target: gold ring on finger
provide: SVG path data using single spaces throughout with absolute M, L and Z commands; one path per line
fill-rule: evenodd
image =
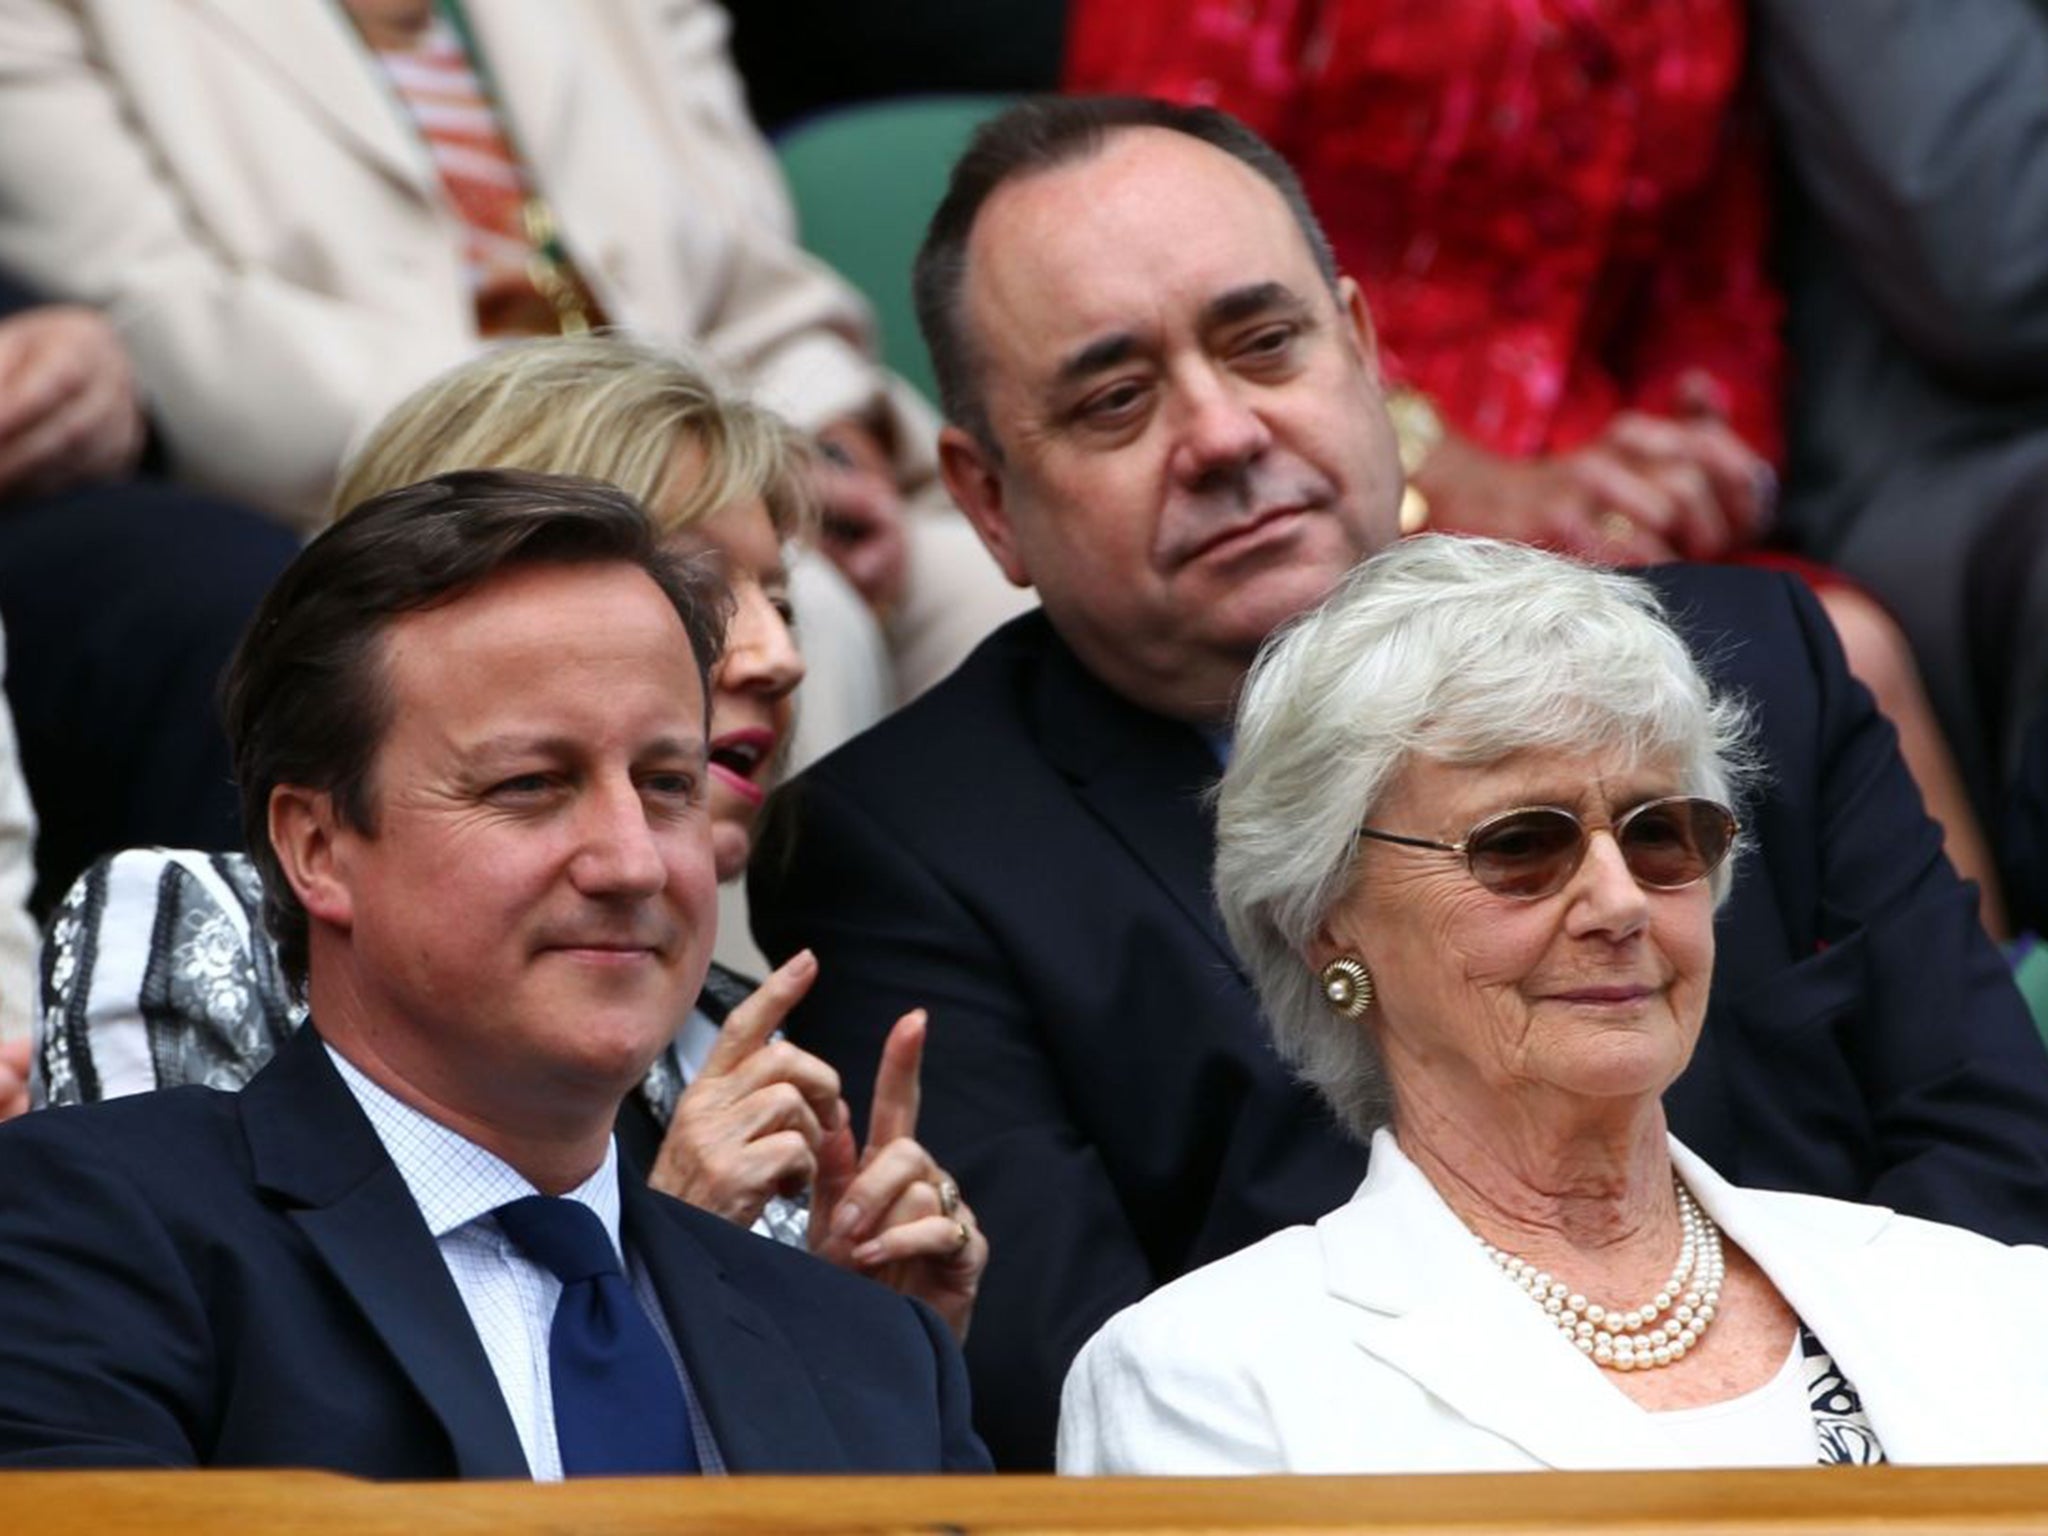
M 968 1245 L 971 1239 L 970 1229 L 966 1221 L 956 1219 L 955 1223 L 956 1233 L 956 1252 L 964 1250 Z

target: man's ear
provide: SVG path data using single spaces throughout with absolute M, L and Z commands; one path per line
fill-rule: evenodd
M 267 829 L 272 849 L 308 918 L 346 932 L 352 925 L 352 893 L 337 843 L 340 829 L 330 793 L 281 784 L 273 788 L 268 807 Z
M 965 430 L 949 425 L 942 429 L 938 441 L 939 468 L 947 489 L 1007 578 L 1018 587 L 1030 586 L 1031 579 L 1018 547 L 1006 508 L 1000 468 L 983 444 Z
M 1378 381 L 1381 377 L 1376 332 L 1362 290 L 1353 277 L 1341 276 L 1338 281 L 1336 293 L 1340 313 L 1352 343 L 1363 363 Z

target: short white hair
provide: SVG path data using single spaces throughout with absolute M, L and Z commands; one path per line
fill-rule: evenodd
M 1481 767 L 1529 750 L 1591 753 L 1617 749 L 1637 760 L 1676 760 L 1683 792 L 1732 804 L 1753 773 L 1746 709 L 1736 700 L 1715 697 L 1647 582 L 1516 544 L 1429 534 L 1404 540 L 1356 568 L 1325 601 L 1270 639 L 1255 663 L 1240 699 L 1230 763 L 1219 789 L 1215 893 L 1228 934 L 1250 971 L 1278 1052 L 1320 1094 L 1351 1133 L 1364 1140 L 1386 1117 L 1385 1089 L 1369 1030 L 1330 1011 L 1304 953 L 1349 884 L 1360 828 L 1411 757 Z M 1732 858 L 1713 878 L 1717 904 L 1732 880 Z

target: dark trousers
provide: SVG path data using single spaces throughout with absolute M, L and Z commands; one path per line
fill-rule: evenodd
M 248 511 L 166 482 L 139 480 L 90 486 L 0 507 L 0 616 L 7 638 L 6 690 L 19 732 L 24 773 L 40 822 L 34 909 L 43 916 L 87 863 L 105 851 L 152 843 L 212 849 L 241 847 L 239 816 L 216 694 L 219 677 L 256 603 L 299 548 L 296 535 Z

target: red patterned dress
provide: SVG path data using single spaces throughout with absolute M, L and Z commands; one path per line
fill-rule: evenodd
M 1767 197 L 1764 155 L 1742 95 L 1745 24 L 1739 0 L 1077 0 L 1071 13 L 1067 86 L 1215 103 L 1252 124 L 1294 163 L 1346 269 L 1360 281 L 1371 304 L 1392 378 L 1429 394 L 1448 423 L 1491 450 L 1519 457 L 1565 452 L 1596 436 L 1620 410 L 1681 414 L 1681 378 L 1700 375 L 1736 433 L 1774 464 L 1781 459 L 1779 296 L 1766 271 Z

